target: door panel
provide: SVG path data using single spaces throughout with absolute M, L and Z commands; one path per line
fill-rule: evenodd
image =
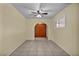
M 37 24 L 35 27 L 35 37 L 46 37 L 46 24 Z

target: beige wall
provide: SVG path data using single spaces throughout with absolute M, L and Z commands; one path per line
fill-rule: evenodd
M 78 4 L 72 4 L 67 7 L 65 9 L 60 12 L 53 18 L 51 22 L 51 26 L 50 26 L 53 31 L 52 31 L 52 35 L 54 35 L 54 39 L 52 38 L 53 41 L 54 41 L 55 43 L 58 44 L 61 48 L 63 48 L 67 53 L 71 55 L 79 55 L 79 38 L 78 38 L 78 34 L 79 34 L 79 5 Z M 56 20 L 58 20 L 59 18 L 62 17 L 64 14 L 66 18 L 66 26 L 64 28 L 56 28 Z M 54 28 L 53 28 L 54 25 Z M 52 22 L 54 22 L 52 23 Z M 54 33 L 54 34 L 53 34 Z
M 1 5 L 0 3 L 0 53 L 1 51 L 0 56 L 2 53 L 2 19 L 3 11 L 2 13 L 3 7 L 2 3 Z
M 0 14 L 0 17 L 2 16 L 3 17 L 2 19 L 0 18 L 0 21 L 2 21 L 2 22 L 0 22 L 1 25 L 0 26 L 2 25 L 2 29 L 4 29 L 2 30 L 3 31 L 2 36 L 4 38 L 0 39 L 0 45 L 2 45 L 0 46 L 2 48 L 2 50 L 0 50 L 0 55 L 8 55 L 13 52 L 17 47 L 20 46 L 26 39 L 27 38 L 27 32 L 26 32 L 27 31 L 27 26 L 28 26 L 26 20 L 11 4 L 3 4 L 2 6 L 4 7 L 2 7 L 3 8 L 2 10 L 3 10 L 3 12 L 1 12 L 1 9 L 0 9 L 0 12 L 1 12 Z M 1 6 L 0 7 L 1 8 Z M 3 13 L 1 14 L 1 13 Z M 0 28 L 1 28 L 1 27 Z M 0 30 L 1 31 L 1 30 Z M 1 34 L 1 33 L 0 33 Z M 1 35 L 0 35 L 1 36 Z M 0 38 L 1 38 L 1 37 Z M 1 40 L 2 40 L 2 41 Z M 2 47 L 1 46 L 2 46 Z

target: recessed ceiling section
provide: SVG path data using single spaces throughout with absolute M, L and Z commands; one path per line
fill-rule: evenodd
M 67 3 L 16 3 L 12 4 L 24 17 L 29 18 L 45 18 L 45 19 L 53 17 L 55 15 L 64 8 L 68 5 L 70 4 Z

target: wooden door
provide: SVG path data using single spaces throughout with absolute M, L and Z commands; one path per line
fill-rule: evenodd
M 46 24 L 37 24 L 35 27 L 35 37 L 46 37 Z

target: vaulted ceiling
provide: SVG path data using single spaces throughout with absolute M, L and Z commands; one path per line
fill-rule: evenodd
M 50 18 L 54 16 L 55 15 L 64 8 L 70 4 L 67 3 L 16 3 L 12 4 L 24 17 L 29 18 L 37 18 L 34 14 L 34 12 L 37 12 L 39 10 L 43 10 L 40 12 L 45 13 L 43 12 L 47 13 L 47 15 L 43 15 L 43 16 L 39 18 Z

